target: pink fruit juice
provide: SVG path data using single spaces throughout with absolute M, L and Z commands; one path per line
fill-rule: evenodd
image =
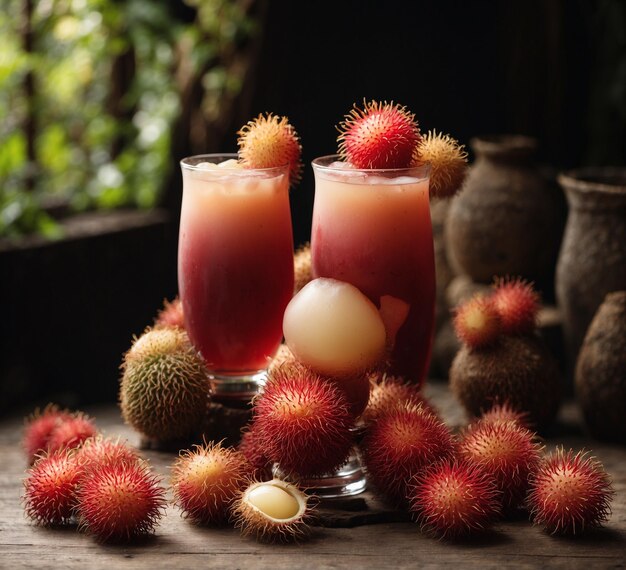
M 293 293 L 293 243 L 289 201 L 288 167 L 261 169 L 241 169 L 232 160 L 220 167 L 212 166 L 207 162 L 227 158 L 210 156 L 186 158 L 181 164 L 183 171 L 183 195 L 180 226 L 178 260 L 179 290 L 185 316 L 186 329 L 193 343 L 205 359 L 210 370 L 226 376 L 243 375 L 266 369 L 282 338 L 282 321 L 285 308 Z
M 314 276 L 335 278 L 355 285 L 380 308 L 382 297 L 386 324 L 390 322 L 398 327 L 390 359 L 392 373 L 402 375 L 416 383 L 423 383 L 429 364 L 433 337 L 435 294 L 435 266 L 429 202 L 428 167 L 387 170 L 353 170 L 340 165 L 333 155 L 313 161 L 315 176 L 315 198 L 312 227 L 312 263 Z

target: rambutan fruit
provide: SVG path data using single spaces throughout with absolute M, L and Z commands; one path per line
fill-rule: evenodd
M 29 464 L 31 464 L 35 461 L 37 454 L 47 451 L 50 437 L 53 431 L 63 422 L 71 418 L 71 414 L 65 410 L 60 410 L 59 407 L 53 404 L 48 404 L 43 411 L 36 409 L 34 413 L 26 419 L 23 438 L 23 447 L 26 453 Z
M 339 153 L 343 159 L 359 169 L 383 169 L 408 168 L 411 164 L 413 154 L 420 139 L 419 129 L 414 115 L 403 106 L 392 103 L 372 101 L 368 102 L 364 100 L 362 109 L 355 105 L 342 122 L 337 127 L 340 132 L 338 139 L 339 145 Z
M 237 448 L 247 460 L 252 469 L 251 478 L 265 480 L 271 473 L 272 462 L 268 457 L 261 440 L 255 422 L 253 421 L 243 429 L 240 442 Z
M 320 475 L 333 470 L 345 462 L 353 443 L 353 439 L 350 430 L 354 423 L 354 417 L 350 412 L 349 405 L 340 389 L 332 382 L 326 380 L 303 366 L 286 364 L 272 371 L 262 393 L 254 400 L 255 428 L 270 460 L 279 463 L 282 472 L 297 474 L 304 477 Z
M 172 467 L 172 486 L 177 504 L 183 512 L 185 517 L 198 524 L 219 524 L 225 522 L 228 518 L 233 500 L 240 491 L 246 487 L 251 468 L 243 454 L 233 448 L 225 447 L 220 443 L 210 443 L 202 445 L 195 445 L 193 450 L 183 451 Z
M 173 301 L 164 300 L 164 306 L 158 313 L 154 323 L 154 328 L 173 327 L 183 329 L 185 328 L 183 308 L 180 298 L 176 297 Z
M 312 510 L 309 497 L 296 486 L 279 479 L 275 479 L 265 482 L 254 482 L 240 494 L 234 505 L 232 517 L 236 527 L 241 529 L 243 536 L 252 536 L 263 542 L 289 542 L 298 540 L 306 536 L 310 528 L 308 524 L 312 516 Z
M 40 457 L 28 471 L 24 484 L 24 492 L 23 501 L 27 516 L 42 525 L 55 525 L 66 524 L 70 522 L 77 503 L 77 489 L 83 472 L 81 462 L 78 460 L 75 449 L 63 448 Z
M 610 505 L 614 492 L 610 479 L 600 462 L 593 457 L 589 457 L 586 452 L 575 453 L 571 450 L 565 452 L 563 448 L 557 448 L 555 452 L 545 458 L 532 477 L 527 502 L 531 515 L 531 519 L 535 524 L 543 526 L 545 530 L 553 534 L 575 534 L 583 532 L 587 529 L 599 526 L 608 520 L 611 512 Z
M 403 378 L 396 376 L 388 376 L 383 374 L 381 378 L 373 380 L 373 385 L 370 394 L 369 401 L 365 410 L 361 417 L 364 423 L 370 423 L 385 415 L 391 411 L 404 406 L 407 404 L 420 405 L 429 411 L 436 415 L 436 413 L 421 392 L 417 385 L 406 382 Z
M 539 308 L 539 297 L 531 284 L 519 278 L 513 279 L 507 278 L 496 280 L 494 292 L 491 298 L 494 306 L 500 318 L 501 328 L 505 334 L 528 334 L 535 331 L 537 315 Z
M 501 324 L 499 315 L 491 299 L 476 295 L 466 302 L 457 307 L 454 318 L 454 327 L 458 337 L 465 345 L 473 349 L 493 345 L 498 339 L 501 332 Z
M 287 362 L 294 362 L 296 359 L 292 352 L 286 344 L 281 344 L 278 349 L 276 354 L 272 360 L 269 366 L 270 370 L 281 366 Z
M 433 463 L 451 457 L 456 449 L 452 434 L 445 424 L 433 414 L 420 405 L 406 404 L 402 407 L 397 408 L 382 416 L 369 426 L 361 447 L 364 462 L 371 481 L 385 497 L 394 502 L 402 504 L 407 500 L 407 491 L 410 480 L 421 473 Z
M 142 462 L 119 462 L 106 465 L 95 465 L 90 472 L 81 482 L 78 493 L 78 509 L 79 527 L 103 541 L 118 541 L 129 540 L 152 532 L 164 512 L 166 504 L 165 491 L 160 483 L 160 479 L 150 471 L 148 465 Z
M 186 437 L 198 430 L 205 416 L 210 390 L 208 374 L 204 361 L 192 345 L 184 330 L 171 328 L 149 329 L 137 339 L 126 354 L 122 365 L 123 373 L 120 389 L 120 406 L 124 421 L 146 437 L 162 441 Z
M 530 429 L 531 425 L 528 416 L 528 412 L 517 410 L 506 401 L 503 403 L 496 403 L 491 408 L 481 414 L 479 421 L 482 423 L 488 423 L 492 424 L 503 423 L 513 423 L 525 428 Z
M 413 163 L 418 166 L 429 163 L 431 167 L 429 182 L 430 195 L 439 198 L 445 198 L 453 196 L 461 187 L 467 171 L 467 153 L 463 145 L 448 135 L 431 130 L 419 141 L 413 156 Z
M 294 295 L 303 288 L 303 287 L 313 279 L 312 274 L 312 263 L 310 243 L 306 243 L 297 250 L 294 255 Z
M 460 439 L 458 451 L 459 457 L 477 465 L 496 480 L 498 490 L 502 493 L 502 504 L 505 511 L 509 511 L 521 505 L 528 489 L 529 476 L 536 470 L 540 462 L 542 447 L 536 440 L 535 434 L 525 428 L 513 423 L 488 423 L 478 422 L 469 426 Z
M 443 538 L 453 539 L 484 531 L 490 527 L 500 512 L 500 495 L 494 479 L 477 465 L 465 461 L 447 460 L 436 464 L 411 481 L 409 488 L 410 510 L 415 514 L 423 530 L 429 534 Z
M 302 149 L 297 132 L 289 122 L 287 117 L 280 117 L 270 113 L 259 114 L 257 118 L 250 121 L 238 131 L 239 156 L 244 168 L 265 168 L 278 167 L 289 164 L 290 185 L 294 186 L 300 179 L 302 169 L 301 154 Z
M 48 450 L 51 452 L 65 447 L 72 448 L 76 448 L 81 446 L 85 440 L 96 435 L 98 431 L 92 418 L 81 412 L 77 412 L 57 425 L 51 433 L 48 442 Z
M 140 460 L 139 456 L 134 449 L 122 442 L 98 435 L 98 436 L 88 438 L 78 450 L 77 455 L 82 464 L 85 471 L 89 471 L 93 467 L 97 465 L 109 465 L 122 462 L 131 463 L 136 462 Z

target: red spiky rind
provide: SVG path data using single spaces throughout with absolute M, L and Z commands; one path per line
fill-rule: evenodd
M 491 298 L 487 298 L 477 295 L 461 305 L 456 309 L 454 317 L 453 325 L 459 340 L 472 349 L 479 349 L 494 345 L 500 336 L 501 332 L 501 322 L 499 314 L 496 309 Z
M 98 434 L 98 431 L 92 418 L 81 412 L 77 412 L 69 418 L 57 425 L 51 433 L 48 442 L 48 450 L 51 452 L 65 447 L 70 448 L 77 448 L 81 446 L 85 440 Z
M 513 423 L 525 428 L 531 429 L 532 425 L 530 421 L 529 412 L 516 409 L 507 401 L 500 403 L 496 403 L 488 410 L 481 415 L 478 421 L 489 424 L 508 423 Z
M 494 306 L 500 317 L 501 327 L 504 334 L 530 334 L 536 329 L 537 317 L 540 306 L 539 296 L 534 290 L 532 284 L 520 278 L 504 278 L 496 280 L 493 293 L 491 298 Z
M 539 525 L 552 534 L 579 534 L 590 528 L 601 526 L 611 515 L 610 503 L 615 495 L 610 478 L 599 461 L 584 451 L 575 453 L 571 449 L 567 452 L 561 447 L 545 458 L 531 478 L 530 489 L 527 500 L 527 504 L 533 523 Z
M 60 424 L 72 417 L 69 411 L 60 409 L 56 404 L 48 404 L 43 411 L 36 409 L 33 414 L 26 419 L 22 443 L 28 460 L 29 464 L 33 464 L 38 454 L 47 451 L 51 434 Z
M 371 481 L 386 498 L 395 503 L 402 504 L 406 502 L 409 482 L 433 463 L 451 457 L 455 452 L 455 442 L 449 429 L 439 418 L 420 405 L 405 404 L 403 407 L 395 409 L 380 418 L 368 427 L 361 447 L 364 462 Z
M 40 456 L 28 471 L 24 483 L 24 494 L 22 499 L 26 515 L 38 524 L 43 525 L 61 525 L 70 523 L 77 504 L 77 490 L 83 472 L 81 463 L 72 449 L 63 449 Z
M 271 474 L 272 463 L 263 447 L 255 422 L 252 423 L 242 430 L 242 434 L 238 449 L 245 457 L 252 469 L 250 476 L 260 481 L 268 478 Z
M 173 327 L 185 330 L 184 314 L 183 311 L 182 303 L 179 297 L 177 297 L 170 302 L 166 298 L 164 301 L 163 308 L 158 313 L 154 321 L 154 327 L 155 329 L 167 327 Z
M 366 408 L 361 417 L 363 423 L 371 423 L 390 412 L 407 404 L 420 405 L 435 415 L 438 415 L 435 410 L 422 393 L 418 385 L 408 383 L 405 379 L 399 376 L 387 375 L 383 373 L 375 375 L 372 379 L 372 386 L 368 403 Z
M 354 417 L 350 412 L 350 407 L 342 391 L 332 382 L 300 365 L 288 363 L 271 371 L 263 392 L 254 402 L 255 421 L 261 444 L 270 460 L 279 463 L 282 471 L 305 477 L 320 475 L 334 470 L 345 462 L 353 444 L 351 429 L 354 424 Z
M 83 444 L 77 451 L 78 458 L 82 462 L 83 468 L 86 473 L 96 466 L 111 465 L 123 462 L 127 463 L 131 463 L 140 461 L 140 457 L 135 449 L 117 439 L 106 438 L 99 434 L 99 435 L 86 439 Z
M 233 448 L 225 447 L 220 443 L 209 442 L 203 445 L 195 445 L 193 449 L 183 451 L 172 467 L 172 485 L 176 503 L 182 511 L 184 517 L 197 524 L 221 524 L 227 521 L 233 501 L 240 491 L 248 485 L 251 468 L 243 454 Z
M 365 169 L 389 169 L 410 167 L 414 150 L 421 139 L 418 125 L 414 115 L 403 106 L 398 104 L 364 100 L 362 109 L 355 105 L 336 128 L 341 132 L 338 138 L 340 156 L 356 168 Z
M 79 521 L 79 528 L 93 535 L 100 541 L 129 541 L 140 536 L 153 533 L 156 526 L 164 513 L 167 502 L 164 489 L 161 484 L 161 479 L 153 473 L 145 462 L 135 462 L 130 463 L 122 461 L 114 464 L 93 466 L 88 476 L 82 480 L 78 492 L 78 504 L 77 513 Z
M 439 462 L 429 468 L 410 482 L 408 494 L 411 511 L 425 533 L 438 537 L 448 539 L 454 539 L 483 532 L 491 526 L 500 514 L 501 504 L 501 496 L 494 479 L 477 465 L 470 462 L 455 459 Z
M 458 449 L 459 457 L 476 464 L 486 472 L 493 476 L 502 495 L 503 510 L 510 511 L 522 505 L 529 486 L 529 477 L 537 470 L 541 458 L 542 446 L 537 442 L 536 434 L 525 428 L 513 423 L 488 423 L 478 422 L 469 426 L 461 436 Z
M 301 159 L 302 148 L 298 134 L 287 118 L 268 113 L 260 113 L 257 117 L 244 125 L 238 132 L 239 159 L 244 168 L 267 168 L 278 167 L 288 164 L 289 170 L 290 186 L 295 186 L 300 180 L 303 166 Z

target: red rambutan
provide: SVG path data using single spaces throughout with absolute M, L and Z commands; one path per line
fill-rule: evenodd
M 255 427 L 258 431 L 259 438 L 270 460 L 278 462 L 283 472 L 292 472 L 302 476 L 315 476 L 331 471 L 345 462 L 353 443 L 351 428 L 355 421 L 345 397 L 336 385 L 302 366 L 286 364 L 272 371 L 262 393 L 255 401 Z
M 588 457 L 586 452 L 575 453 L 571 450 L 565 452 L 563 448 L 557 448 L 555 452 L 546 457 L 532 477 L 527 502 L 533 522 L 544 527 L 551 534 L 574 534 L 582 532 L 589 528 L 599 526 L 610 518 L 610 503 L 614 495 L 610 479 L 600 462 L 592 457 Z
M 475 296 L 468 301 L 460 305 L 456 310 L 454 321 L 454 328 L 460 340 L 470 348 L 479 348 L 491 345 L 495 343 L 499 336 L 501 331 L 501 324 L 499 315 L 491 299 L 480 296 Z
M 160 479 L 150 471 L 149 467 L 143 462 L 119 462 L 114 464 L 94 466 L 89 475 L 81 483 L 78 493 L 78 514 L 80 527 L 103 541 L 128 540 L 152 532 L 164 512 L 166 503 L 165 491 L 160 484 Z
M 241 440 L 238 446 L 238 450 L 242 453 L 252 468 L 252 478 L 263 480 L 271 475 L 271 471 L 272 463 L 269 459 L 261 441 L 255 422 L 251 422 L 242 432 Z
M 531 425 L 529 419 L 529 415 L 527 411 L 521 411 L 510 405 L 508 401 L 501 404 L 499 403 L 494 404 L 490 409 L 483 413 L 479 419 L 480 422 L 485 423 L 497 424 L 498 423 L 513 423 L 525 428 L 530 429 Z
M 524 334 L 530 333 L 535 329 L 537 316 L 539 308 L 539 297 L 531 284 L 519 278 L 513 279 L 508 278 L 496 280 L 495 289 L 491 298 L 494 306 L 500 317 L 502 331 L 506 334 Z
M 94 436 L 98 433 L 97 429 L 92 419 L 82 412 L 77 412 L 54 428 L 48 441 L 48 450 L 51 452 L 65 447 L 70 448 L 77 448 L 87 439 Z
M 467 428 L 460 440 L 458 452 L 460 457 L 478 465 L 487 473 L 493 476 L 502 495 L 502 503 L 505 510 L 514 509 L 522 503 L 528 489 L 528 478 L 537 468 L 540 461 L 542 446 L 536 442 L 536 435 L 527 429 L 513 423 L 489 423 L 477 422 Z
M 368 102 L 364 100 L 362 110 L 356 106 L 345 116 L 345 120 L 338 125 L 339 135 L 339 153 L 344 159 L 358 169 L 381 169 L 408 168 L 411 164 L 413 153 L 420 139 L 419 129 L 414 115 L 403 106 L 386 101 L 382 103 L 374 101 Z
M 418 521 L 425 532 L 439 537 L 452 539 L 486 530 L 495 520 L 500 511 L 500 495 L 494 479 L 475 464 L 449 460 L 434 465 L 412 481 L 409 487 L 410 508 L 417 516 Z
M 383 495 L 394 502 L 403 503 L 407 498 L 407 488 L 410 480 L 421 473 L 433 463 L 450 457 L 454 452 L 455 446 L 452 434 L 445 424 L 430 412 L 420 405 L 405 404 L 403 407 L 397 408 L 382 416 L 369 427 L 362 444 L 363 459 L 370 479 Z
M 38 453 L 44 452 L 48 449 L 48 445 L 52 432 L 62 423 L 72 417 L 70 413 L 65 410 L 60 410 L 55 404 L 50 404 L 41 411 L 37 409 L 26 421 L 23 439 L 23 446 L 30 465 L 34 462 Z
M 23 500 L 27 516 L 42 525 L 51 525 L 64 524 L 69 523 L 77 503 L 76 491 L 82 475 L 82 466 L 74 450 L 68 449 L 60 449 L 60 450 L 41 456 L 29 470 L 24 481 L 24 493 Z
M 124 443 L 107 438 L 98 435 L 85 440 L 82 446 L 77 450 L 77 454 L 86 471 L 97 465 L 109 465 L 122 462 L 131 463 L 139 461 L 139 457 L 136 451 Z
M 248 485 L 251 468 L 243 454 L 232 448 L 224 447 L 220 444 L 211 442 L 205 445 L 196 445 L 193 450 L 183 451 L 172 467 L 172 485 L 177 503 L 186 517 L 196 523 L 207 524 L 223 523 L 228 519 L 231 505 L 235 497 Z
M 164 300 L 164 306 L 158 313 L 154 323 L 154 328 L 156 329 L 164 327 L 173 327 L 181 329 L 185 328 L 183 308 L 181 301 L 177 296 L 175 299 L 170 302 L 168 300 Z

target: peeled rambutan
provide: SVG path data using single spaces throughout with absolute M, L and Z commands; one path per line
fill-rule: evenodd
M 238 449 L 246 459 L 251 467 L 252 471 L 252 478 L 264 480 L 271 474 L 272 463 L 269 459 L 260 438 L 255 422 L 251 422 L 247 427 L 242 430 L 242 434 Z
M 555 452 L 546 457 L 532 477 L 527 502 L 533 523 L 544 527 L 551 534 L 575 534 L 583 532 L 589 528 L 596 527 L 607 521 L 611 513 L 610 506 L 614 493 L 610 479 L 600 462 L 593 457 L 589 457 L 586 452 L 575 453 L 571 450 L 565 452 L 563 448 L 557 448 Z
M 300 179 L 302 169 L 301 154 L 302 150 L 297 132 L 289 122 L 287 117 L 280 117 L 267 112 L 266 116 L 259 114 L 257 118 L 250 121 L 238 131 L 239 156 L 244 167 L 249 168 L 265 168 L 278 167 L 289 164 L 290 170 L 290 185 L 295 185 Z
M 206 524 L 217 524 L 225 522 L 228 518 L 232 503 L 237 494 L 247 486 L 251 468 L 243 454 L 234 449 L 210 442 L 204 445 L 196 445 L 193 450 L 183 451 L 172 467 L 172 485 L 176 502 L 186 517 L 195 523 Z
M 29 417 L 26 420 L 23 438 L 23 446 L 27 456 L 30 465 L 34 462 L 38 453 L 47 451 L 51 434 L 60 424 L 72 417 L 68 411 L 59 409 L 59 407 L 53 404 L 49 404 L 42 412 L 38 409 Z
M 80 528 L 85 530 L 102 541 L 115 541 L 128 540 L 152 532 L 164 512 L 166 504 L 165 491 L 160 484 L 160 479 L 150 471 L 148 465 L 142 462 L 119 462 L 114 464 L 94 466 L 89 475 L 81 483 L 78 493 L 78 515 Z
M 429 411 L 420 405 L 406 404 L 402 407 L 397 408 L 382 416 L 369 426 L 361 447 L 364 461 L 370 479 L 382 494 L 392 502 L 401 503 L 407 501 L 407 491 L 410 480 L 421 473 L 433 463 L 450 457 L 454 452 L 455 446 L 452 434 L 445 424 Z
M 515 408 L 506 400 L 503 404 L 497 403 L 479 417 L 479 421 L 483 423 L 489 423 L 493 424 L 502 423 L 513 423 L 525 428 L 530 429 L 531 425 L 529 419 L 529 415 L 527 411 L 522 411 Z
M 140 460 L 139 456 L 134 449 L 122 442 L 98 435 L 85 440 L 82 446 L 78 449 L 77 454 L 86 471 L 97 465 L 109 465 L 123 462 L 132 463 Z
M 456 310 L 454 318 L 454 327 L 458 337 L 467 346 L 474 349 L 492 345 L 496 342 L 501 332 L 501 324 L 499 315 L 491 299 L 476 295 L 466 302 L 461 304 Z
M 255 427 L 269 459 L 278 463 L 283 472 L 296 474 L 304 477 L 320 475 L 333 470 L 345 462 L 353 443 L 351 428 L 354 423 L 354 417 L 350 412 L 349 405 L 340 389 L 333 383 L 296 363 L 284 365 L 272 371 L 262 393 L 255 399 Z
M 420 139 L 419 129 L 414 115 L 403 106 L 392 103 L 372 101 L 368 102 L 364 100 L 362 109 L 355 105 L 342 122 L 337 127 L 340 132 L 338 139 L 339 145 L 339 155 L 357 169 L 381 169 L 408 168 L 411 164 L 413 154 Z
M 173 327 L 183 329 L 185 328 L 183 308 L 180 298 L 176 297 L 173 301 L 164 300 L 164 306 L 158 313 L 154 323 L 154 328 L 156 329 L 166 327 Z
M 23 500 L 27 516 L 42 525 L 51 525 L 66 524 L 70 522 L 77 503 L 77 488 L 82 475 L 82 465 L 73 449 L 64 448 L 40 457 L 29 470 L 24 481 L 24 493 Z
M 305 285 L 313 279 L 311 262 L 312 263 L 310 243 L 306 243 L 297 250 L 294 255 L 294 294 L 301 290 Z
M 531 284 L 519 278 L 515 279 L 506 278 L 497 280 L 495 284 L 495 289 L 491 298 L 494 306 L 499 315 L 502 331 L 506 334 L 519 334 L 530 333 L 535 329 L 537 316 L 539 308 L 539 297 Z
M 410 510 L 415 514 L 424 531 L 439 537 L 453 539 L 486 530 L 496 519 L 500 511 L 500 495 L 494 479 L 477 465 L 464 461 L 448 460 L 436 464 L 414 479 L 409 486 Z
M 92 419 L 82 412 L 77 412 L 57 425 L 51 433 L 48 442 L 48 450 L 51 452 L 65 447 L 72 448 L 76 448 L 82 445 L 85 440 L 96 435 L 98 431 Z
M 462 145 L 448 135 L 431 130 L 419 142 L 414 153 L 413 160 L 416 165 L 429 163 L 431 167 L 429 182 L 430 195 L 439 198 L 446 198 L 454 195 L 460 188 L 465 178 L 467 167 L 467 153 Z
M 463 434 L 459 442 L 458 455 L 462 458 L 477 465 L 495 479 L 498 488 L 502 495 L 502 502 L 504 510 L 511 510 L 521 505 L 527 492 L 529 476 L 536 470 L 540 462 L 542 447 L 536 440 L 535 434 L 524 427 L 511 423 L 488 423 L 478 422 L 469 426 Z

